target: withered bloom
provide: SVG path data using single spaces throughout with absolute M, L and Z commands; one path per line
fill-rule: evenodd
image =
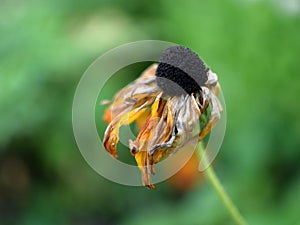
M 202 114 L 208 114 L 206 109 L 210 108 L 209 117 L 204 127 L 200 130 L 199 137 L 201 141 L 211 130 L 220 117 L 222 107 L 217 98 L 220 89 L 216 74 L 206 67 L 204 63 L 197 54 L 193 52 L 189 49 L 181 46 L 174 46 L 165 50 L 160 57 L 159 64 L 155 64 L 146 69 L 143 73 L 134 83 L 129 85 L 116 94 L 110 106 L 105 113 L 105 120 L 109 125 L 106 130 L 104 137 L 104 145 L 106 150 L 114 157 L 116 157 L 116 149 L 119 138 L 119 128 L 124 125 L 128 125 L 133 122 L 141 118 L 147 118 L 144 124 L 140 130 L 136 140 L 129 140 L 130 151 L 135 157 L 137 164 L 142 172 L 142 179 L 144 185 L 151 188 L 156 188 L 151 182 L 151 174 L 155 173 L 155 164 L 182 146 L 189 141 L 200 123 L 200 118 Z

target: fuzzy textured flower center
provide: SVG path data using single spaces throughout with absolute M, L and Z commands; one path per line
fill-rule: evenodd
M 207 78 L 207 73 L 209 69 L 205 66 L 204 62 L 200 59 L 198 55 L 187 48 L 180 46 L 172 46 L 163 52 L 160 58 L 158 67 L 156 71 L 156 77 L 157 85 L 163 90 L 165 94 L 172 96 L 176 96 L 184 94 L 190 94 L 200 92 L 201 88 L 200 87 L 205 85 Z

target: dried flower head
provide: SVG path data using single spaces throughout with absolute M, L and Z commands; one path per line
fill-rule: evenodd
M 134 140 L 129 140 L 131 154 L 135 156 L 136 161 L 142 173 L 142 180 L 144 185 L 150 188 L 156 188 L 151 182 L 151 174 L 155 174 L 155 164 L 165 157 L 169 155 L 177 149 L 183 146 L 191 139 L 199 124 L 201 115 L 206 114 L 209 106 L 211 111 L 205 125 L 200 131 L 198 140 L 202 140 L 211 130 L 220 117 L 222 107 L 216 96 L 219 94 L 220 88 L 218 82 L 217 75 L 210 70 L 199 57 L 198 55 L 187 48 L 180 46 L 174 46 L 165 50 L 160 57 L 159 64 L 155 64 L 146 69 L 143 73 L 134 83 L 129 85 L 116 94 L 111 104 L 105 113 L 105 121 L 109 124 L 104 135 L 104 148 L 114 157 L 116 157 L 116 149 L 119 139 L 119 128 L 124 125 L 128 125 L 141 118 L 146 118 L 145 122 L 139 132 L 138 137 Z

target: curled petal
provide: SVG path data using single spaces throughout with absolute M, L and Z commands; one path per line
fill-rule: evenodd
M 199 135 L 199 141 L 201 141 L 213 128 L 219 120 L 223 109 L 221 103 L 220 103 L 218 98 L 213 94 L 215 93 L 211 93 L 209 99 L 209 103 L 211 106 L 212 111 L 211 112 L 208 120 L 206 124 L 201 131 Z
M 151 113 L 135 141 L 131 143 L 131 147 L 138 151 L 135 154 L 135 158 L 143 176 L 143 182 L 145 186 L 151 187 L 151 174 L 155 174 L 155 164 L 165 157 L 172 153 L 176 149 L 183 146 L 191 137 L 196 128 L 198 123 L 199 125 L 200 111 L 196 102 L 193 96 L 177 96 L 170 98 L 165 103 L 159 95 L 152 106 Z
M 144 126 L 139 133 L 137 139 L 133 142 L 131 142 L 131 149 L 132 153 L 134 148 L 138 151 L 135 154 L 135 158 L 138 165 L 138 166 L 142 172 L 143 180 L 144 185 L 152 188 L 155 186 L 151 185 L 151 182 L 150 175 L 155 172 L 152 169 L 152 156 L 148 154 L 149 147 L 151 143 L 151 141 L 154 135 L 154 132 L 159 122 L 164 109 L 165 103 L 161 97 L 161 95 L 159 95 L 156 99 L 151 108 L 151 113 L 147 119 L 145 124 Z
M 116 155 L 116 147 L 119 140 L 119 128 L 123 125 L 127 125 L 131 123 L 141 116 L 154 101 L 156 97 L 161 91 L 157 86 L 155 80 L 155 72 L 157 65 L 155 64 L 146 69 L 145 72 L 134 83 L 129 85 L 116 94 L 112 103 L 109 108 L 105 111 L 104 116 L 105 121 L 109 123 L 104 136 L 104 146 L 111 155 L 115 157 Z
M 198 123 L 199 125 L 199 120 L 201 113 L 197 105 L 195 98 L 192 96 L 185 96 L 184 98 L 182 97 L 179 101 L 182 103 L 180 109 L 178 109 L 176 119 L 177 137 L 176 142 L 177 140 L 177 147 L 182 147 L 193 135 L 193 134 L 196 130 Z
M 155 189 L 156 187 L 155 185 L 151 184 L 151 176 L 152 172 L 151 170 L 151 166 L 149 163 L 149 156 L 147 152 L 148 151 L 139 151 L 135 156 L 136 161 L 142 173 L 142 181 L 144 185 L 145 186 L 150 188 L 151 189 Z
M 120 127 L 124 125 L 128 125 L 135 121 L 135 120 L 147 110 L 147 108 L 153 101 L 154 100 L 150 99 L 149 100 L 145 102 L 140 106 L 136 108 L 134 108 L 128 112 L 121 114 L 112 120 L 108 127 L 107 128 L 104 135 L 104 146 L 107 151 L 114 157 L 116 157 L 116 147 L 118 143 L 119 139 L 119 131 Z
M 127 86 L 118 92 L 115 96 L 110 107 L 106 111 L 104 116 L 104 120 L 108 123 L 110 123 L 112 119 L 116 117 L 121 114 L 128 112 L 133 107 L 137 105 L 142 101 L 148 98 L 155 98 L 161 91 L 156 84 L 155 77 L 155 71 L 157 66 L 158 65 L 154 64 L 144 71 L 140 78 L 137 79 L 134 83 Z M 108 101 L 102 101 L 103 104 Z

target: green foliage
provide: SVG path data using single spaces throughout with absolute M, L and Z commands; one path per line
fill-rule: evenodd
M 79 153 L 72 133 L 71 110 L 74 91 L 81 76 L 94 59 L 111 48 L 130 41 L 146 39 L 158 39 L 171 41 L 188 47 L 199 54 L 219 76 L 227 106 L 227 129 L 224 143 L 215 163 L 216 170 L 228 191 L 250 224 L 299 224 L 300 174 L 300 125 L 299 86 L 300 56 L 300 11 L 289 11 L 270 1 L 236 1 L 232 0 L 190 1 L 121 1 L 69 1 L 2 1 L 0 9 L 0 171 L 0 224 L 131 224 L 232 224 L 230 218 L 210 186 L 204 182 L 193 190 L 186 193 L 177 192 L 168 182 L 160 183 L 157 191 L 150 191 L 142 187 L 124 187 L 101 178 L 89 167 Z M 126 68 L 103 90 L 103 98 L 112 98 L 115 92 L 139 75 L 146 64 Z M 102 118 L 103 107 L 96 112 L 96 121 L 102 135 L 105 128 Z M 121 78 L 127 73 L 126 80 Z M 291 1 L 281 1 L 287 4 Z

